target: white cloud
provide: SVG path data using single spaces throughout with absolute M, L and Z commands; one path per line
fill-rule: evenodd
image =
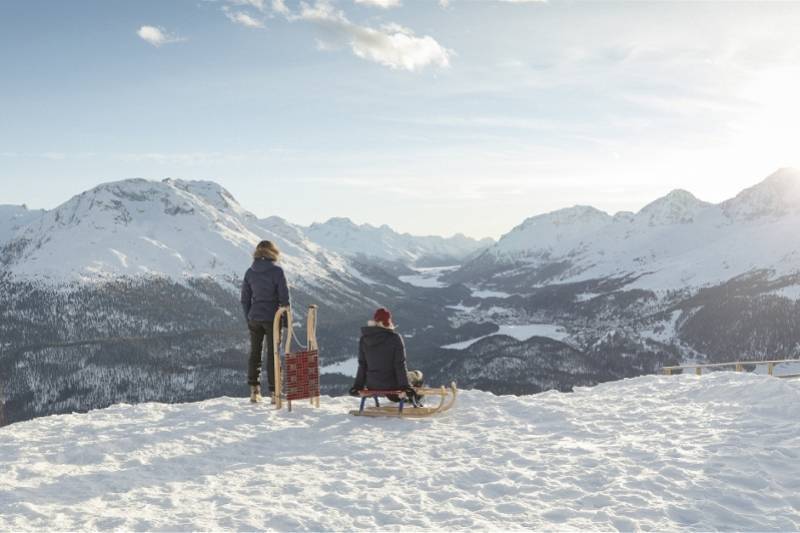
M 291 20 L 302 20 L 314 23 L 326 32 L 326 38 L 321 41 L 323 48 L 329 49 L 336 46 L 349 46 L 356 56 L 396 69 L 403 69 L 412 71 L 431 66 L 448 67 L 452 51 L 443 47 L 431 36 L 417 37 L 412 30 L 396 24 L 388 24 L 377 29 L 352 23 L 341 11 L 335 10 L 328 0 L 319 0 L 313 5 L 302 2 L 299 15 L 290 17 Z
M 265 0 L 225 0 L 230 4 L 236 6 L 241 6 L 254 8 L 263 13 L 266 9 L 266 5 Z
M 276 12 L 284 15 L 288 15 L 290 11 L 286 5 L 284 0 L 272 0 L 272 9 Z
M 137 34 L 140 38 L 152 45 L 158 47 L 167 44 L 185 41 L 185 39 L 169 33 L 162 29 L 154 26 L 144 25 L 138 29 Z
M 514 3 L 518 4 L 531 3 L 538 3 L 540 4 L 549 2 L 546 0 L 485 0 L 488 2 L 492 1 L 496 2 L 505 3 Z M 440 7 L 445 8 L 449 7 L 454 0 L 438 0 Z
M 224 9 L 226 17 L 230 20 L 238 24 L 251 28 L 264 28 L 264 22 L 255 18 L 244 12 L 238 11 L 231 11 L 228 9 Z
M 367 5 L 386 9 L 401 6 L 401 0 L 353 0 L 358 4 Z

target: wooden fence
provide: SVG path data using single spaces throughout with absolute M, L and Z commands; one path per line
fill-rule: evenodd
M 704 369 L 733 367 L 738 372 L 744 371 L 745 366 L 752 366 L 767 365 L 768 375 L 781 378 L 791 378 L 800 377 L 800 374 L 787 374 L 775 376 L 774 371 L 776 365 L 783 363 L 800 363 L 800 359 L 784 359 L 780 360 L 750 361 L 740 361 L 720 363 L 704 364 L 694 364 L 662 367 L 663 374 L 671 375 L 677 373 L 681 373 L 685 370 L 694 369 L 696 375 L 702 375 Z

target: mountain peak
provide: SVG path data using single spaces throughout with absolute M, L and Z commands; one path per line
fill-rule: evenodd
M 778 170 L 757 184 L 740 192 L 737 196 L 723 203 L 722 207 L 725 213 L 731 218 L 750 219 L 765 216 L 779 216 L 788 212 L 800 211 L 800 170 L 787 167 Z
M 635 216 L 635 220 L 642 220 L 650 226 L 692 222 L 697 213 L 711 205 L 698 199 L 691 193 L 682 189 L 676 189 L 671 191 L 666 195 L 646 205 Z
M 796 169 L 791 167 L 783 167 L 772 173 L 760 183 L 755 185 L 752 189 L 775 190 L 785 192 L 795 192 L 800 186 L 800 169 Z
M 349 217 L 330 217 L 327 221 L 320 223 L 315 222 L 311 226 L 318 227 L 323 227 L 348 228 L 356 228 L 359 226 L 353 222 Z
M 600 229 L 613 220 L 612 216 L 605 212 L 591 206 L 577 205 L 530 217 L 502 237 L 493 248 L 495 254 L 508 254 L 512 255 L 527 254 L 534 250 L 547 250 L 559 245 L 577 235 L 588 234 Z
M 174 188 L 196 196 L 214 207 L 221 210 L 233 210 L 237 212 L 243 212 L 242 208 L 233 196 L 223 187 L 216 182 L 203 180 L 184 180 L 168 178 L 162 182 Z
M 544 224 L 550 224 L 556 226 L 571 226 L 576 225 L 580 226 L 607 222 L 612 218 L 609 214 L 594 207 L 583 205 L 576 205 L 571 207 L 559 209 L 554 211 L 534 216 L 527 219 L 518 227 L 524 228 Z

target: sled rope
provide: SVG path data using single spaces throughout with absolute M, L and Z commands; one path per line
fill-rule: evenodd
M 307 323 L 307 337 L 305 345 L 299 340 L 293 328 L 292 327 L 291 334 L 294 342 L 305 350 L 312 350 L 317 349 L 316 330 L 317 305 L 310 305 L 306 319 Z

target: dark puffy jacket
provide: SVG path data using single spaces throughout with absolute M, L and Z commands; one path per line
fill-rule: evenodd
M 387 390 L 404 389 L 409 386 L 407 375 L 405 347 L 401 336 L 395 331 L 376 326 L 362 327 L 362 336 L 359 343 L 359 366 L 354 387 L 358 389 L 368 388 L 375 390 Z
M 279 306 L 288 306 L 290 302 L 289 292 L 285 275 L 282 268 L 276 265 L 274 261 L 264 258 L 260 258 L 255 260 L 244 276 L 241 293 L 241 301 L 246 320 L 272 322 Z

